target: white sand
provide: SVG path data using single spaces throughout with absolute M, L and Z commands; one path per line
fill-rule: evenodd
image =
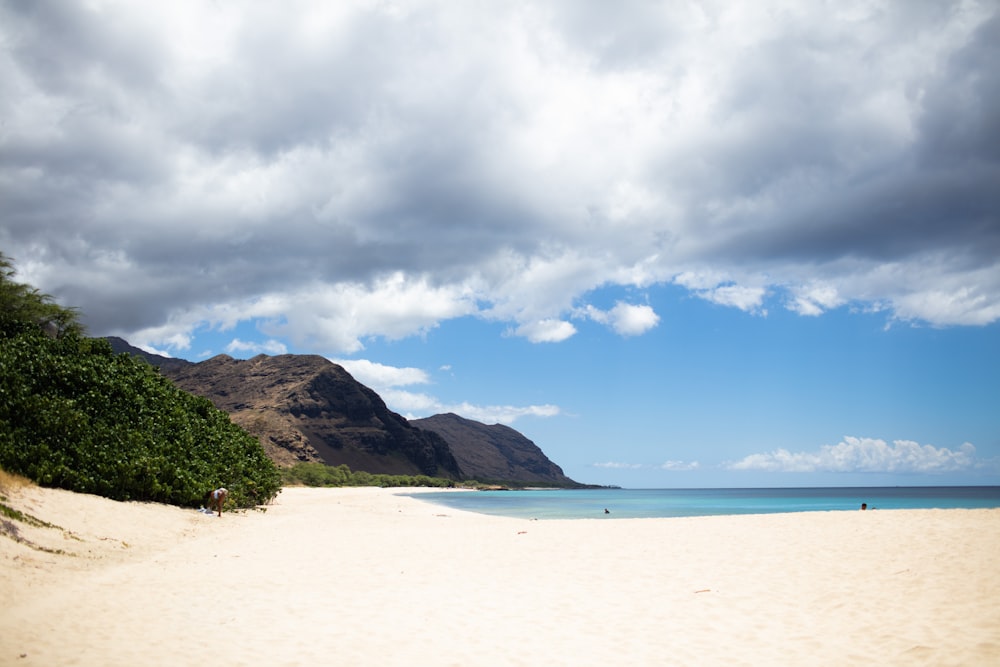
M 52 555 L 0 535 L 0 665 L 86 666 L 289 665 L 1000 665 L 1000 510 L 861 511 L 673 519 L 533 521 L 461 513 L 378 489 L 286 489 L 266 512 L 227 513 L 221 518 L 170 507 L 129 503 L 30 487 L 9 493 L 6 503 L 62 528 L 20 528 L 20 537 L 69 553 Z

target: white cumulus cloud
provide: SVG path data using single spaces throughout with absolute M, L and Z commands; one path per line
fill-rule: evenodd
M 554 319 L 547 319 L 538 321 L 525 323 L 518 327 L 514 332 L 517 336 L 522 336 L 535 343 L 548 342 L 560 342 L 569 338 L 576 333 L 576 329 L 570 322 Z
M 427 372 L 421 369 L 412 367 L 396 367 L 364 359 L 342 359 L 332 358 L 331 361 L 345 368 L 356 380 L 370 387 L 389 388 L 430 383 L 430 378 Z
M 609 311 L 603 311 L 592 306 L 588 306 L 582 311 L 586 316 L 595 321 L 609 326 L 617 333 L 622 336 L 634 336 L 643 334 L 656 326 L 660 320 L 653 308 L 647 305 L 634 305 L 619 301 Z
M 287 353 L 287 347 L 279 341 L 273 340 L 268 340 L 261 342 L 247 342 L 235 337 L 231 342 L 226 345 L 226 352 L 233 355 L 257 354 L 278 355 Z

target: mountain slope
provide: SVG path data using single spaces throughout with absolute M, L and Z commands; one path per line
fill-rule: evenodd
M 459 479 L 460 470 L 448 446 L 440 436 L 414 427 L 401 416 L 390 411 L 375 392 L 356 381 L 346 370 L 322 357 L 314 355 L 258 356 L 248 360 L 237 360 L 223 354 L 202 362 L 181 367 L 163 368 L 162 372 L 184 390 L 207 397 L 219 408 L 229 413 L 234 421 L 261 439 L 276 460 L 280 456 L 290 462 L 278 449 L 291 453 L 296 460 L 320 460 L 330 465 L 346 464 L 353 470 L 392 474 L 420 474 Z
M 411 421 L 415 426 L 438 433 L 449 445 L 461 469 L 472 477 L 487 480 L 497 480 L 564 485 L 577 485 L 574 481 L 564 475 L 562 469 L 547 458 L 540 448 L 518 431 L 500 424 L 487 425 L 449 413 Z

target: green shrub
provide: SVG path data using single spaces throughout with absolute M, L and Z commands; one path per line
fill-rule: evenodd
M 148 500 L 196 507 L 213 487 L 227 486 L 234 506 L 245 507 L 270 501 L 281 487 L 277 470 L 256 439 L 231 422 L 227 414 L 214 408 L 208 400 L 183 392 L 143 361 L 128 355 L 115 355 L 106 341 L 68 335 L 56 340 L 30 330 L 12 338 L 0 338 L 0 467 L 32 478 L 41 484 L 123 500 Z
M 280 474 L 258 442 L 205 399 L 181 391 L 146 362 L 126 354 L 115 355 L 106 339 L 84 338 L 72 312 L 52 304 L 35 290 L 11 283 L 9 262 L 0 255 L 0 380 L 0 468 L 29 477 L 40 484 L 122 500 L 146 500 L 193 507 L 203 503 L 210 489 L 226 485 L 232 506 L 246 507 L 269 502 L 280 489 Z

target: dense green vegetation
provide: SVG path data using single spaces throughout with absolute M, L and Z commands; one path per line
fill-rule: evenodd
M 243 508 L 270 501 L 280 489 L 280 473 L 257 441 L 206 400 L 181 391 L 144 361 L 126 354 L 116 355 L 106 340 L 86 338 L 74 312 L 54 304 L 48 296 L 11 280 L 14 272 L 10 261 L 0 254 L 0 468 L 24 475 L 43 485 L 96 494 L 119 500 L 147 500 L 186 506 L 199 506 L 210 490 L 221 485 L 229 488 L 229 505 Z
M 373 486 L 386 488 L 391 487 L 452 487 L 457 484 L 452 480 L 421 475 L 398 475 L 378 474 L 361 471 L 351 471 L 347 465 L 330 466 L 319 463 L 302 462 L 281 470 L 282 483 L 286 485 L 302 485 L 316 487 Z

